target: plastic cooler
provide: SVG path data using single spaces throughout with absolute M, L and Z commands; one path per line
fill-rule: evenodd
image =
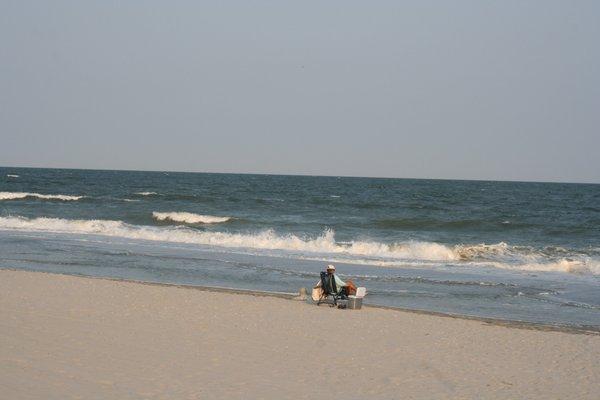
M 362 297 L 358 297 L 351 295 L 352 296 L 348 296 L 347 304 L 347 308 L 350 309 L 361 309 L 362 307 Z

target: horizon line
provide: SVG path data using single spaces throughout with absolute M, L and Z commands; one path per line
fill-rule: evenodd
M 496 182 L 519 183 L 567 184 L 600 185 L 600 182 L 586 182 L 582 181 L 578 182 L 566 181 L 548 181 L 497 179 L 479 179 L 457 178 L 425 178 L 403 177 L 381 176 L 335 175 L 323 175 L 303 173 L 268 173 L 246 172 L 225 172 L 203 171 L 187 171 L 165 170 L 141 169 L 96 168 L 51 167 L 10 166 L 0 165 L 0 168 L 6 169 L 11 168 L 29 169 L 66 170 L 93 171 L 133 172 L 173 173 L 206 174 L 237 175 L 279 176 L 315 177 L 332 178 L 351 178 L 374 179 L 422 180 L 457 181 L 480 182 Z

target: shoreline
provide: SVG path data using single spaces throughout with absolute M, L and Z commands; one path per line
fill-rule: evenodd
M 594 335 L 600 336 L 600 327 L 592 326 L 577 326 L 559 325 L 513 320 L 457 314 L 453 314 L 433 311 L 363 303 L 363 308 L 370 308 L 379 309 L 445 318 L 474 321 L 496 326 L 500 326 L 517 329 L 522 329 L 551 332 L 561 332 L 573 334 Z M 111 277 L 104 277 L 81 274 L 73 274 L 28 270 L 13 268 L 0 268 L 0 270 L 20 272 L 21 271 L 52 275 L 77 277 L 118 282 L 125 282 L 151 286 L 170 287 L 208 292 L 226 293 L 240 295 L 277 298 L 289 300 L 295 300 L 299 293 L 275 292 L 236 288 L 159 282 Z M 306 302 L 311 304 L 310 296 L 310 292 L 307 293 L 308 298 Z

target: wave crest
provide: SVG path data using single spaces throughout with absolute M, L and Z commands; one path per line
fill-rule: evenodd
M 272 230 L 250 233 L 209 232 L 196 230 L 184 227 L 160 227 L 133 225 L 121 221 L 107 220 L 74 220 L 55 218 L 0 217 L 0 229 L 27 231 L 90 234 L 146 240 L 259 250 L 278 250 L 288 252 L 301 258 L 307 253 L 315 255 L 320 259 L 332 260 L 341 256 L 348 263 L 360 263 L 393 267 L 411 262 L 428 262 L 465 265 L 476 267 L 489 266 L 505 269 L 525 271 L 543 271 L 593 274 L 600 275 L 600 260 L 582 255 L 568 256 L 563 248 L 551 255 L 531 248 L 510 246 L 506 243 L 450 246 L 429 242 L 406 242 L 390 244 L 362 241 L 336 242 L 334 230 L 326 230 L 318 237 L 301 237 L 293 234 L 281 235 Z
M 331 230 L 324 231 L 322 235 L 312 238 L 298 236 L 293 234 L 281 235 L 271 230 L 249 233 L 208 232 L 182 227 L 160 227 L 133 225 L 121 221 L 109 220 L 76 220 L 42 217 L 29 219 L 24 217 L 15 217 L 0 217 L 0 229 L 83 234 L 93 234 L 147 240 L 197 244 L 234 248 L 262 249 L 327 254 L 337 254 L 385 259 L 403 259 L 447 261 L 456 260 L 455 255 L 450 248 L 436 243 L 412 242 L 391 245 L 375 242 L 356 241 L 344 243 L 335 242 L 335 233 Z
M 514 266 L 498 263 L 492 264 L 496 267 L 504 269 L 515 269 L 527 271 L 563 272 L 575 274 L 586 274 L 590 273 L 594 275 L 600 275 L 600 261 L 587 257 L 581 257 L 580 259 L 566 258 L 562 258 L 552 261 L 547 261 L 545 262 L 540 260 L 529 263 L 525 262 Z
M 500 243 L 488 245 L 489 244 L 465 245 L 457 245 L 454 249 L 455 253 L 459 259 L 464 260 L 489 259 L 492 258 L 505 255 L 510 247 L 505 243 L 500 241 Z
M 205 215 L 196 214 L 187 212 L 153 212 L 153 218 L 159 221 L 169 221 L 185 223 L 190 224 L 210 224 L 226 222 L 230 220 L 230 217 L 224 217 Z
M 51 200 L 74 201 L 79 200 L 85 196 L 62 195 L 62 194 L 55 195 L 51 194 L 44 194 L 25 192 L 0 192 L 0 200 L 12 200 L 28 198 L 37 198 L 47 200 Z

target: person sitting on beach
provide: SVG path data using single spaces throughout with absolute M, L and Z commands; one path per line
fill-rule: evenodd
M 335 273 L 335 265 L 329 264 L 326 270 L 327 274 L 334 279 L 330 279 L 329 282 L 335 281 L 336 291 L 337 295 L 342 293 L 346 295 L 351 295 L 356 293 L 356 287 L 353 282 L 349 280 L 347 283 L 340 279 Z M 321 281 L 319 281 L 315 287 L 321 287 Z M 332 288 L 330 287 L 328 292 L 333 292 Z

